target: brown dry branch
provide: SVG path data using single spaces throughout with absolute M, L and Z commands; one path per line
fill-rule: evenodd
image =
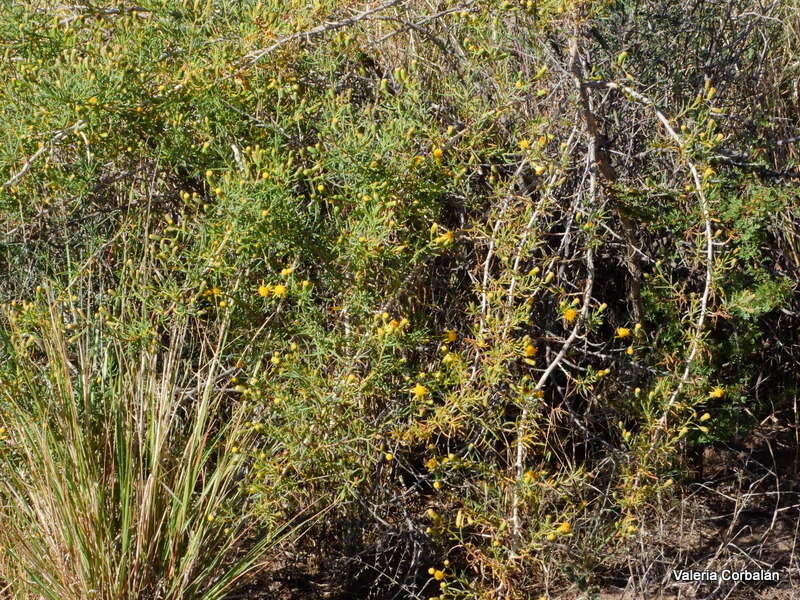
M 522 520 L 520 514 L 520 501 L 519 488 L 524 476 L 527 453 L 526 437 L 530 418 L 530 407 L 525 404 L 517 422 L 515 439 L 513 450 L 515 455 L 514 462 L 514 479 L 515 483 L 511 501 L 511 526 L 512 536 L 511 549 L 513 554 L 518 556 L 522 530 Z M 555 369 L 558 368 L 575 341 L 587 317 L 591 301 L 595 275 L 593 248 L 590 240 L 585 251 L 586 280 L 583 292 L 581 310 L 569 335 L 554 358 L 549 363 L 533 388 L 534 392 L 542 390 Z M 597 205 L 598 189 L 598 177 L 589 164 L 589 197 L 592 205 Z
M 570 48 L 569 70 L 578 91 L 581 111 L 586 130 L 590 138 L 589 152 L 592 165 L 599 169 L 606 183 L 610 185 L 616 181 L 617 174 L 611 162 L 606 143 L 606 137 L 601 134 L 593 109 L 588 87 L 584 85 L 583 71 L 581 67 L 577 35 L 571 39 Z M 615 211 L 620 221 L 628 252 L 625 259 L 631 276 L 630 288 L 631 296 L 630 300 L 633 311 L 634 320 L 640 323 L 642 316 L 641 283 L 642 273 L 635 247 L 633 226 L 629 219 L 619 208 L 615 203 Z
M 674 129 L 667 118 L 650 98 L 625 85 L 614 82 L 593 82 L 592 87 L 605 87 L 609 89 L 619 89 L 634 99 L 650 107 L 654 112 L 668 134 L 677 144 L 689 168 L 703 217 L 703 221 L 706 246 L 706 271 L 704 287 L 700 304 L 700 313 L 697 319 L 688 354 L 685 360 L 685 369 L 665 408 L 659 423 L 662 430 L 666 429 L 669 412 L 690 376 L 691 369 L 697 356 L 708 313 L 708 305 L 713 282 L 714 257 L 713 242 L 713 235 L 711 229 L 711 220 L 708 202 L 704 192 L 700 174 L 695 163 L 685 152 L 686 145 L 684 141 Z

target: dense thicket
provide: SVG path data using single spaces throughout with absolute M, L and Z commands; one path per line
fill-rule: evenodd
M 148 598 L 565 598 L 624 589 L 648 597 L 674 588 L 746 598 L 764 593 L 758 584 L 675 584 L 671 569 L 774 568 L 787 588 L 798 575 L 792 520 L 797 520 L 800 215 L 797 193 L 800 98 L 800 8 L 795 0 L 638 0 L 424 1 L 164 0 L 66 3 L 12 0 L 0 11 L 0 272 L 0 414 L 3 424 L 0 452 L 0 579 L 9 598 L 138 600 Z

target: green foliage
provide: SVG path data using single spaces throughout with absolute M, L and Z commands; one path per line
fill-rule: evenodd
M 13 100 L 0 105 L 0 223 L 0 299 L 6 305 L 0 413 L 5 423 L 2 537 L 8 552 L 0 571 L 15 597 L 86 598 L 92 588 L 106 598 L 222 598 L 252 571 L 256 588 L 279 578 L 268 551 L 313 552 L 351 597 L 403 593 L 446 598 L 526 598 L 599 589 L 604 579 L 635 571 L 628 557 L 668 515 L 688 448 L 729 440 L 787 402 L 797 385 L 785 366 L 796 359 L 798 236 L 795 157 L 780 140 L 790 139 L 796 39 L 780 19 L 791 15 L 791 3 L 755 10 L 747 3 L 616 2 L 446 2 L 435 11 L 417 2 L 359 7 L 330 2 L 159 0 L 136 7 L 61 6 L 15 1 L 0 18 L 0 95 Z M 590 164 L 598 145 L 608 145 L 613 181 Z M 574 75 L 583 80 L 598 132 L 593 132 Z M 763 368 L 774 371 L 771 389 L 758 389 Z

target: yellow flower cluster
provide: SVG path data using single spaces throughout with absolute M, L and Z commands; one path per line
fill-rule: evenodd
M 271 285 L 267 285 L 261 284 L 258 289 L 258 295 L 262 297 L 271 297 L 280 298 L 285 297 L 288 291 L 287 286 L 283 284 Z
M 389 319 L 388 313 L 383 313 L 381 317 L 383 324 L 379 326 L 376 331 L 376 334 L 380 337 L 396 335 L 400 335 L 407 329 L 409 322 L 407 318 L 403 318 L 398 321 L 397 319 Z
M 285 284 L 279 284 L 271 285 L 263 284 L 258 287 L 257 292 L 259 296 L 266 298 L 272 297 L 275 298 L 283 298 L 287 296 L 288 292 L 288 286 Z

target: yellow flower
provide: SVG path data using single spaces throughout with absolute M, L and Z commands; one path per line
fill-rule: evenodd
M 712 398 L 716 398 L 716 399 L 720 398 L 725 394 L 725 390 L 721 387 L 717 386 L 709 393 L 709 397 Z
M 457 340 L 458 336 L 455 330 L 445 330 L 444 335 L 444 340 L 449 343 L 455 342 Z
M 87 101 L 88 104 L 93 105 L 97 104 L 98 100 L 97 97 L 94 96 L 90 98 Z
M 620 327 L 616 329 L 616 337 L 621 338 L 625 338 L 629 336 L 630 336 L 631 332 L 630 328 Z
M 442 488 L 442 483 L 439 481 L 435 481 L 433 485 L 434 489 L 439 490 Z
M 572 527 L 570 523 L 568 522 L 563 522 L 558 526 L 557 531 L 562 534 L 568 534 L 572 532 Z
M 413 395 L 418 399 L 422 398 L 429 394 L 428 388 L 418 382 L 414 387 L 410 390 Z
M 550 541 L 555 541 L 557 536 L 555 535 L 557 534 L 550 532 L 547 536 L 547 540 Z
M 386 453 L 384 456 L 385 460 L 387 461 L 391 461 L 394 459 L 394 455 L 391 453 Z
M 279 284 L 274 286 L 272 292 L 274 297 L 283 297 L 285 296 L 287 292 L 287 288 L 284 284 Z
M 523 478 L 526 482 L 530 482 L 535 481 L 540 477 L 538 473 L 532 470 L 529 470 L 524 474 Z
M 573 308 L 569 308 L 564 311 L 563 316 L 566 322 L 570 323 L 574 322 L 578 315 L 578 311 Z
M 532 357 L 537 355 L 538 354 L 538 350 L 534 345 L 530 344 L 528 344 L 525 348 L 524 352 L 527 357 Z
M 436 244 L 443 246 L 447 246 L 451 245 L 454 241 L 454 233 L 451 231 L 449 231 L 439 236 L 434 240 Z
M 440 160 L 443 155 L 443 149 L 437 147 L 432 150 L 432 154 L 434 158 L 438 160 L 439 158 Z
M 272 290 L 270 286 L 265 285 L 261 285 L 258 289 L 258 293 L 261 297 L 265 297 L 269 296 Z
M 282 269 L 280 273 L 282 276 L 286 277 L 290 275 L 294 272 L 294 268 L 290 267 L 285 267 L 287 268 Z
M 634 353 L 634 348 L 631 346 L 629 346 L 626 350 L 626 354 L 631 355 L 635 354 Z
M 708 420 L 712 418 L 711 417 L 710 413 L 706 412 L 699 418 L 700 422 L 703 422 Z
M 527 139 L 523 139 L 518 142 L 518 147 L 523 150 L 530 148 L 530 140 L 526 138 Z
M 439 464 L 436 458 L 432 457 L 426 461 L 425 465 L 428 470 L 432 470 L 436 468 Z
M 444 579 L 445 575 L 443 571 L 439 570 L 435 570 L 433 574 L 434 580 L 435 578 L 438 582 Z

